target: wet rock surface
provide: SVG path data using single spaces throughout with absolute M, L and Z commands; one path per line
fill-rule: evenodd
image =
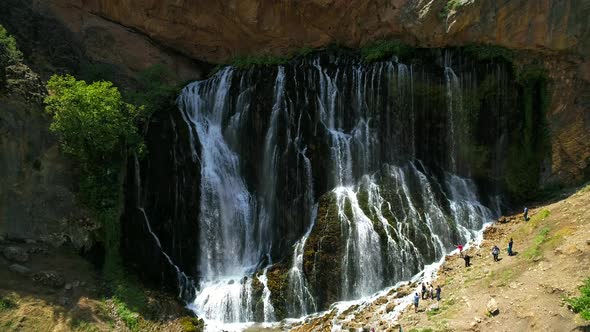
M 16 246 L 8 246 L 3 249 L 2 252 L 5 258 L 11 261 L 17 262 L 20 263 L 24 263 L 28 261 L 29 259 L 29 255 L 26 250 L 20 247 Z

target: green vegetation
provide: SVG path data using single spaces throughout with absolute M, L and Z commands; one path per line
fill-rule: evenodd
M 17 306 L 17 304 L 12 298 L 8 297 L 0 297 L 0 312 L 3 311 L 16 308 Z
M 285 64 L 291 59 L 285 56 L 262 55 L 256 56 L 251 55 L 249 56 L 240 56 L 234 57 L 229 64 L 239 69 L 247 69 L 254 66 L 269 66 Z
M 463 49 L 466 54 L 480 61 L 489 61 L 493 60 L 497 61 L 499 60 L 508 63 L 512 64 L 515 56 L 513 51 L 507 48 L 495 45 L 469 44 L 471 45 L 466 45 Z
M 47 112 L 53 115 L 53 121 L 49 129 L 58 135 L 61 145 L 62 151 L 73 159 L 79 164 L 81 172 L 80 194 L 83 202 L 93 209 L 113 208 L 116 204 L 118 188 L 118 178 L 121 168 L 121 164 L 128 154 L 135 152 L 139 153 L 144 149 L 141 137 L 137 131 L 136 123 L 141 109 L 124 102 L 118 89 L 109 82 L 99 81 L 89 85 L 84 81 L 79 81 L 69 75 L 64 76 L 54 75 L 46 85 L 50 94 L 45 100 Z
M 9 65 L 17 63 L 22 62 L 23 58 L 22 54 L 18 48 L 15 38 L 9 34 L 5 28 L 0 24 L 0 68 L 3 68 Z
M 130 94 L 130 99 L 133 104 L 137 105 L 141 105 L 142 113 L 142 118 L 149 118 L 152 114 L 158 110 L 167 109 L 171 107 L 175 107 L 175 101 L 181 87 L 173 83 L 173 74 L 167 66 L 160 64 L 156 64 L 147 69 L 139 74 L 137 82 L 138 86 L 137 90 Z
M 247 69 L 258 66 L 267 66 L 282 65 L 286 64 L 294 58 L 305 58 L 317 50 L 310 47 L 301 47 L 294 50 L 285 56 L 271 55 L 249 55 L 232 57 L 228 64 L 239 69 Z M 222 68 L 226 66 L 225 64 L 219 64 L 211 70 L 209 75 L 214 74 Z
M 536 228 L 540 222 L 544 220 L 548 217 L 550 216 L 551 212 L 547 209 L 543 209 L 536 214 L 529 218 L 528 225 L 530 227 Z
M 127 156 L 133 153 L 141 154 L 144 149 L 142 139 L 137 130 L 137 125 L 143 108 L 124 102 L 121 92 L 109 82 L 99 81 L 90 84 L 77 80 L 71 76 L 62 76 L 54 75 L 48 82 L 47 87 L 50 94 L 45 101 L 47 111 L 53 115 L 53 121 L 49 129 L 58 135 L 63 152 L 78 163 L 80 170 L 80 197 L 83 203 L 91 209 L 96 219 L 102 226 L 102 240 L 106 252 L 103 272 L 112 290 L 113 300 L 116 305 L 117 313 L 130 329 L 135 330 L 138 326 L 138 312 L 145 306 L 146 298 L 136 281 L 130 280 L 125 272 L 119 255 L 120 235 L 119 212 L 121 208 L 121 189 Z
M 180 322 L 184 332 L 198 332 L 203 330 L 204 328 L 204 321 L 201 319 L 193 317 L 190 317 L 186 316 L 188 317 L 183 317 Z
M 390 40 L 388 41 L 382 40 L 368 44 L 361 48 L 361 55 L 364 61 L 369 63 L 372 62 L 383 60 L 394 55 L 396 55 L 402 58 L 408 57 L 413 52 L 413 48 L 408 45 L 398 41 Z
M 455 11 L 459 9 L 463 4 L 463 0 L 448 0 L 443 8 L 439 13 L 439 18 L 444 20 L 445 19 L 446 19 L 451 12 L 451 11 Z
M 533 240 L 532 246 L 528 248 L 524 251 L 523 255 L 527 260 L 532 261 L 536 261 L 542 258 L 542 253 L 540 247 L 547 239 L 547 235 L 549 234 L 549 228 L 543 228 L 539 233 Z
M 590 322 L 590 277 L 587 277 L 583 284 L 579 289 L 580 291 L 580 295 L 581 296 L 567 299 L 567 302 L 571 307 L 574 312 L 579 313 L 582 318 Z

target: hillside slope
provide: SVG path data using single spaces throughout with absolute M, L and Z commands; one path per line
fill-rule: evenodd
M 336 324 L 346 327 L 373 329 L 377 331 L 398 331 L 400 324 L 404 331 L 424 332 L 431 331 L 588 331 L 590 325 L 570 310 L 563 299 L 579 295 L 578 288 L 589 275 L 590 267 L 590 208 L 590 185 L 578 191 L 560 193 L 558 199 L 532 208 L 529 221 L 525 223 L 521 214 L 501 218 L 485 231 L 482 244 L 466 251 L 472 257 L 471 266 L 467 269 L 458 254 L 447 256 L 433 284 L 442 286 L 442 297 L 438 306 L 435 300 L 420 300 L 418 312 L 412 307 L 406 308 L 396 322 L 389 320 L 386 313 L 393 309 L 399 297 L 413 292 L 417 285 L 405 286 L 384 296 L 376 298 L 372 303 L 354 307 L 339 314 L 331 312 L 319 318 L 307 320 L 304 324 L 293 327 L 294 331 L 331 331 Z M 487 306 L 491 299 L 496 301 L 499 312 L 496 316 L 487 313 Z M 500 261 L 494 263 L 490 249 L 495 245 L 501 246 Z M 514 240 L 515 256 L 508 256 L 505 249 L 511 236 Z

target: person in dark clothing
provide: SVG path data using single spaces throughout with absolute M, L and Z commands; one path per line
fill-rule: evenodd
M 439 284 L 436 288 L 436 297 L 437 301 L 440 301 L 441 293 L 441 288 Z
M 463 258 L 465 261 L 465 267 L 469 267 L 470 266 L 470 262 L 471 256 L 470 256 L 466 254 L 465 254 Z
M 494 260 L 495 261 L 497 262 L 498 261 L 498 257 L 500 249 L 495 244 L 492 249 L 492 253 Z
M 427 293 L 427 288 L 425 284 L 426 283 L 422 283 L 422 288 L 421 297 L 423 300 L 426 299 Z
M 524 207 L 524 211 L 523 216 L 524 216 L 524 220 L 527 221 L 529 220 L 528 215 L 528 208 L 526 207 Z
M 508 245 L 508 255 L 511 256 L 513 255 L 513 250 L 512 252 L 513 244 L 513 240 L 511 237 Z

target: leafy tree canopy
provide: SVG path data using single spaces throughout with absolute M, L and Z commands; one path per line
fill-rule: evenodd
M 89 166 L 89 163 L 97 163 L 105 165 L 124 156 L 129 152 L 139 152 L 143 147 L 135 123 L 141 109 L 124 102 L 118 89 L 110 82 L 100 81 L 88 84 L 69 75 L 64 76 L 53 75 L 47 84 L 49 95 L 45 100 L 47 111 L 53 115 L 54 119 L 50 127 L 51 131 L 58 134 L 64 152 L 78 160 L 85 166 Z

